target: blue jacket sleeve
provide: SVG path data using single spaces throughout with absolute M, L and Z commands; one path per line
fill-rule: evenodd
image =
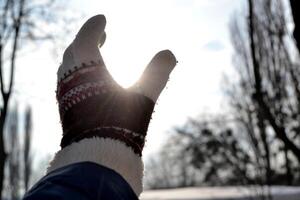
M 91 162 L 82 162 L 69 165 L 56 170 L 48 174 L 32 187 L 24 196 L 23 200 L 66 200 L 68 199 L 75 200 L 139 200 L 130 186 L 121 175 L 110 169 Z

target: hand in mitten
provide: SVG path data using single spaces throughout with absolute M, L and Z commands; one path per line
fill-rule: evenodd
M 57 153 L 51 164 L 49 171 L 67 164 L 88 160 L 108 167 L 120 173 L 129 183 L 138 196 L 142 188 L 141 178 L 143 173 L 141 157 L 147 131 L 155 103 L 158 97 L 165 86 L 171 72 L 176 64 L 176 59 L 172 53 L 168 50 L 157 53 L 147 66 L 141 77 L 132 87 L 125 89 L 118 85 L 114 80 L 106 68 L 98 47 L 103 45 L 106 37 L 105 28 L 106 21 L 104 15 L 98 15 L 89 19 L 82 27 L 74 40 L 66 50 L 63 57 L 63 61 L 58 71 L 57 100 L 58 100 L 60 117 L 63 129 L 63 137 L 61 143 L 62 150 Z

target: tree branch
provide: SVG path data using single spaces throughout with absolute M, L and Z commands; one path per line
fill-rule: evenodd
M 7 92 L 6 93 L 9 99 L 9 97 L 12 91 L 14 77 L 15 67 L 15 59 L 18 46 L 20 30 L 22 25 L 22 21 L 21 23 L 23 16 L 24 6 L 25 0 L 21 0 L 20 3 L 19 9 L 18 16 L 15 22 L 15 33 L 13 41 L 13 48 L 11 58 L 11 70 L 9 83 L 9 87 Z

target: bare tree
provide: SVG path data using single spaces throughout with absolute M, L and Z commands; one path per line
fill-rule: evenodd
M 249 29 L 250 45 L 254 79 L 254 89 L 253 98 L 258 105 L 259 109 L 263 112 L 263 116 L 269 123 L 276 135 L 294 155 L 300 163 L 300 148 L 292 140 L 286 130 L 284 121 L 289 124 L 293 119 L 294 115 L 299 115 L 299 107 L 295 108 L 299 103 L 299 82 L 298 69 L 292 61 L 288 52 L 288 48 L 284 42 L 284 36 L 287 36 L 287 32 L 283 5 L 282 5 L 281 1 L 266 1 L 261 4 L 263 9 L 267 14 L 265 22 L 260 22 L 258 19 L 260 13 L 254 10 L 252 0 L 249 0 Z M 272 73 L 271 69 L 272 65 L 268 65 L 273 63 L 273 67 L 279 67 L 273 71 L 274 74 L 267 74 L 268 72 Z M 263 89 L 263 83 L 269 81 L 269 89 L 267 84 Z M 267 73 L 263 74 L 264 67 L 268 69 Z M 272 41 L 262 41 L 270 37 Z M 276 97 L 271 94 L 277 92 Z M 276 14 L 272 9 L 276 9 Z M 297 101 L 295 106 L 293 101 Z M 259 27 L 255 31 L 255 27 Z M 275 109 L 271 107 L 275 105 Z M 278 107 L 274 104 L 279 104 Z M 283 118 L 287 115 L 286 119 Z M 280 117 L 280 119 L 275 118 Z
M 293 59 L 292 52 L 289 47 L 292 41 L 286 25 L 286 6 L 279 0 L 258 0 L 256 1 L 248 0 L 248 12 L 249 14 L 244 23 L 234 18 L 230 26 L 232 38 L 232 43 L 235 50 L 235 64 L 238 77 L 237 83 L 227 87 L 231 90 L 228 92 L 231 104 L 234 111 L 234 115 L 244 127 L 255 150 L 263 159 L 262 163 L 264 167 L 266 184 L 271 184 L 274 169 L 271 165 L 272 155 L 281 150 L 285 157 L 286 178 L 290 180 L 291 163 L 291 159 L 300 162 L 300 150 L 299 135 L 300 125 L 299 121 L 300 117 L 300 90 L 299 86 L 300 76 L 300 72 L 299 67 Z M 282 145 L 285 148 L 277 148 Z
M 14 83 L 14 78 L 16 67 L 16 61 L 18 57 L 20 49 L 25 46 L 27 40 L 28 41 L 33 42 L 48 39 L 54 39 L 53 34 L 57 33 L 49 29 L 44 30 L 45 25 L 56 22 L 57 20 L 56 16 L 58 12 L 59 8 L 54 0 L 39 1 L 35 0 L 2 0 L 0 3 L 0 86 L 2 101 L 1 99 L 0 116 L 0 197 L 1 199 L 3 186 L 4 172 L 4 168 L 7 154 L 4 143 L 4 137 L 3 133 L 9 108 L 9 102 L 12 95 Z
M 187 155 L 191 155 L 190 164 L 192 165 L 203 174 L 203 179 L 201 180 L 204 184 L 217 185 L 236 185 L 240 184 L 244 185 L 251 184 L 255 184 L 256 178 L 258 178 L 260 174 L 253 173 L 249 173 L 251 170 L 256 169 L 256 163 L 249 149 L 248 145 L 246 145 L 244 139 L 236 136 L 231 128 L 227 125 L 213 123 L 205 120 L 194 119 L 189 121 L 181 128 L 176 129 L 177 134 L 179 134 L 184 138 L 188 140 L 187 144 L 184 149 Z
M 23 0 L 17 3 L 18 5 L 13 1 L 8 0 L 6 1 L 1 1 L 1 19 L 0 42 L 0 83 L 2 99 L 2 105 L 0 115 L 0 197 L 1 197 L 3 185 L 4 173 L 4 169 L 5 161 L 7 156 L 6 152 L 4 148 L 4 135 L 3 135 L 6 118 L 8 110 L 8 105 L 12 90 L 13 84 L 13 80 L 15 68 L 15 62 L 16 54 L 19 42 L 20 29 L 22 24 L 24 12 L 24 7 L 25 1 Z M 4 64 L 4 51 L 6 46 L 12 39 L 12 50 L 10 56 L 10 77 L 9 81 L 8 88 L 5 88 L 4 83 L 4 76 L 3 72 Z
M 146 162 L 146 168 L 145 185 L 149 188 L 153 189 L 168 188 L 185 187 L 198 185 L 197 184 L 196 172 L 194 168 L 190 163 L 190 157 L 184 149 L 186 148 L 186 139 L 181 136 L 174 133 L 168 139 L 159 152 L 154 155 L 148 160 Z

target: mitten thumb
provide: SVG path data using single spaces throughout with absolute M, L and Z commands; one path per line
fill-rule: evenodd
M 156 54 L 152 59 L 146 68 L 141 77 L 134 86 L 132 86 L 131 90 L 135 92 L 140 93 L 146 96 L 152 100 L 154 102 L 156 102 L 161 92 L 164 88 L 169 78 L 169 74 L 171 73 L 175 66 L 177 62 L 175 57 L 171 51 L 169 50 L 163 50 Z

